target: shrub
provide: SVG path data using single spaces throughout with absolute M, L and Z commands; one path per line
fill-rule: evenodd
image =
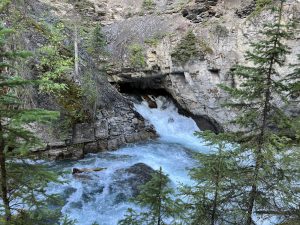
M 203 39 L 200 39 L 198 43 L 199 43 L 200 50 L 205 54 L 213 54 L 213 50 L 206 41 L 202 38 Z
M 143 3 L 143 5 L 142 5 L 145 10 L 153 10 L 154 9 L 156 4 L 155 4 L 153 0 L 144 0 Z
M 216 35 L 220 38 L 221 37 L 223 38 L 228 37 L 229 33 L 229 30 L 224 26 L 218 24 L 217 26 L 216 24 L 215 31 Z
M 251 15 L 252 16 L 256 16 L 260 14 L 266 6 L 271 5 L 273 2 L 273 0 L 256 0 L 255 3 L 255 9 Z
M 132 66 L 138 68 L 142 68 L 146 66 L 145 57 L 144 55 L 142 46 L 138 44 L 133 44 L 129 46 L 130 62 Z
M 204 53 L 200 48 L 204 46 L 207 48 L 207 51 L 210 50 L 204 42 L 201 45 L 197 39 L 193 31 L 189 31 L 186 36 L 182 39 L 175 49 L 171 55 L 172 59 L 177 63 L 181 63 L 183 64 L 187 63 L 190 59 L 196 58 L 203 57 Z

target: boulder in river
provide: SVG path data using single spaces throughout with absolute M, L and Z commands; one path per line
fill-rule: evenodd
M 122 196 L 122 198 L 115 198 L 117 202 L 121 199 L 124 201 L 129 198 L 137 196 L 139 193 L 139 187 L 144 184 L 151 180 L 152 176 L 152 175 L 155 171 L 149 166 L 143 163 L 138 163 L 128 168 L 116 170 L 114 177 L 114 181 L 110 184 L 109 189 L 110 193 L 115 194 L 117 195 L 115 196 Z
M 143 98 L 148 104 L 149 108 L 157 108 L 158 107 L 157 104 L 154 99 L 153 99 L 149 96 L 148 95 L 144 95 Z

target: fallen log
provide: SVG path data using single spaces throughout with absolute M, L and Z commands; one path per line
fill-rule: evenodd
M 82 169 L 77 168 L 73 168 L 72 171 L 73 176 L 75 174 L 77 174 L 87 172 L 98 172 L 106 169 L 108 168 L 90 168 L 92 169 L 88 168 L 80 168 Z

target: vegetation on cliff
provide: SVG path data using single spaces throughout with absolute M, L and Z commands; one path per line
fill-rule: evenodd
M 146 63 L 143 49 L 141 45 L 137 44 L 133 44 L 128 47 L 130 56 L 130 62 L 133 67 L 138 68 L 144 68 L 146 65 Z
M 194 59 L 199 58 L 200 53 L 199 49 L 197 45 L 197 39 L 193 31 L 189 31 L 186 35 L 179 43 L 176 47 L 172 54 L 172 58 L 173 58 L 175 62 L 185 64 L 183 63 L 187 63 L 190 59 Z

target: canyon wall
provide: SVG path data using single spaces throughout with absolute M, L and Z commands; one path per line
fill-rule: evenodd
M 260 38 L 259 30 L 263 28 L 263 23 L 274 21 L 274 17 L 268 9 L 258 12 L 254 0 L 73 0 L 24 0 L 23 12 L 36 22 L 44 20 L 50 23 L 54 20 L 63 21 L 70 33 L 68 42 L 73 42 L 72 30 L 76 24 L 83 32 L 79 34 L 80 72 L 90 69 L 97 84 L 97 90 L 102 96 L 98 101 L 95 120 L 83 123 L 77 123 L 67 131 L 65 137 L 59 136 L 45 127 L 33 127 L 44 141 L 44 146 L 37 152 L 48 157 L 57 159 L 82 157 L 86 153 L 115 149 L 124 144 L 148 139 L 155 136 L 155 130 L 134 111 L 130 98 L 124 97 L 134 88 L 140 95 L 162 90 L 174 99 L 181 110 L 196 120 L 201 129 L 209 129 L 217 131 L 238 129 L 228 123 L 238 112 L 231 111 L 221 106 L 228 98 L 227 94 L 218 87 L 219 83 L 234 86 L 238 85 L 241 81 L 232 75 L 231 70 L 233 66 L 239 63 L 245 64 L 244 53 L 250 49 L 250 42 Z M 85 34 L 97 26 L 101 25 L 107 44 L 105 48 L 106 55 L 101 53 L 92 55 L 84 51 Z M 278 69 L 281 74 L 286 74 L 292 69 L 287 65 L 298 62 L 296 55 L 300 53 L 300 30 L 299 25 L 295 30 L 295 37 L 287 43 L 291 48 L 291 54 L 287 56 L 285 67 Z M 32 26 L 23 36 L 23 44 L 29 50 L 34 51 L 44 43 L 43 36 L 37 32 L 36 26 Z M 285 4 L 283 21 L 300 20 L 300 0 L 287 0 Z M 36 105 L 49 109 L 60 109 L 50 96 L 40 96 L 36 92 L 34 100 Z M 74 73 L 69 76 L 79 84 L 83 82 L 80 78 L 74 77 Z

